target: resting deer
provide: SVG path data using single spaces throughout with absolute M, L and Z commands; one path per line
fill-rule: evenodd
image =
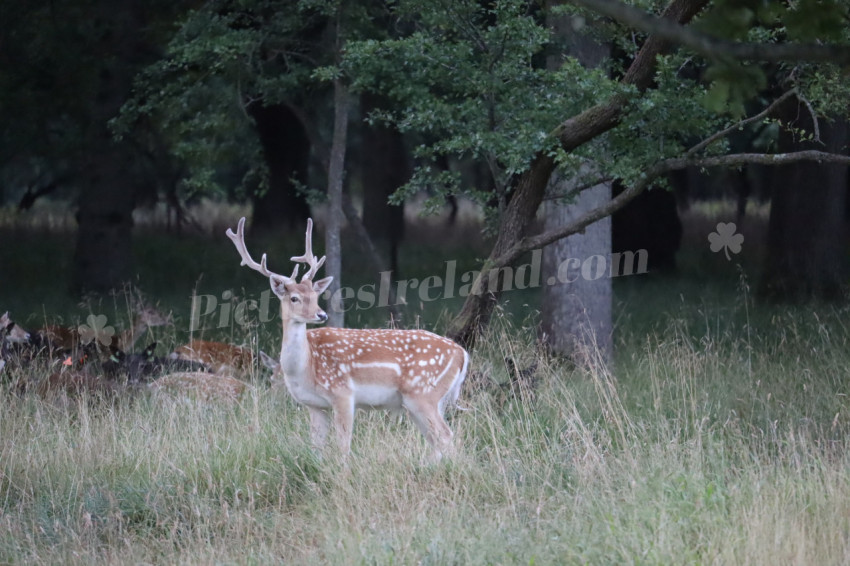
M 153 327 L 168 325 L 172 322 L 170 315 L 164 315 L 154 308 L 138 305 L 135 310 L 131 327 L 111 337 L 110 347 L 115 347 L 125 351 L 131 349 L 146 330 Z M 51 351 L 64 353 L 76 351 L 80 345 L 81 340 L 78 327 L 70 328 L 58 325 L 47 325 L 36 331 L 41 346 L 46 347 Z
M 150 389 L 155 393 L 172 397 L 181 400 L 195 401 L 203 403 L 213 403 L 236 404 L 248 388 L 248 384 L 233 377 L 227 375 L 198 372 L 175 372 L 159 378 L 149 384 Z
M 290 277 L 268 271 L 265 253 L 259 264 L 253 260 L 247 250 L 244 239 L 245 218 L 241 218 L 235 233 L 228 228 L 227 235 L 234 243 L 242 259 L 241 263 L 269 278 L 271 289 L 280 300 L 283 333 L 280 357 L 280 370 L 288 390 L 295 400 L 306 406 L 310 414 L 312 442 L 318 449 L 323 446 L 331 423 L 329 411 L 333 412 L 333 425 L 338 446 L 343 457 L 349 453 L 355 409 L 362 408 L 406 409 L 431 446 L 431 458 L 437 462 L 450 447 L 452 433 L 442 415 L 448 403 L 456 404 L 468 367 L 468 354 L 463 348 L 450 340 L 423 330 L 354 329 L 322 328 L 307 330 L 307 324 L 323 323 L 329 317 L 318 305 L 318 297 L 332 282 L 331 276 L 314 282 L 313 278 L 325 260 L 312 255 L 312 219 L 307 222 L 305 255 L 290 258 L 297 265 Z M 297 276 L 301 262 L 309 267 L 299 282 Z
M 209 372 L 210 368 L 204 364 L 188 360 L 158 357 L 154 354 L 158 343 L 154 342 L 146 347 L 141 353 L 132 353 L 128 354 L 116 347 L 110 347 L 111 354 L 108 360 L 102 362 L 101 367 L 104 375 L 110 379 L 115 379 L 121 376 L 126 376 L 128 383 L 146 382 L 169 373 L 178 372 Z
M 253 365 L 253 354 L 250 348 L 218 342 L 192 339 L 188 344 L 179 346 L 173 353 L 169 354 L 169 358 L 176 360 L 184 360 L 206 365 L 216 373 L 239 373 L 249 371 Z

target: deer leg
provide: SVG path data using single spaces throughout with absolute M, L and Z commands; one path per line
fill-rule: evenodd
M 314 448 L 317 452 L 321 452 L 325 444 L 330 425 L 330 421 L 328 413 L 324 410 L 308 406 L 307 408 L 310 415 L 310 427 L 311 441 Z
M 341 455 L 345 457 L 349 454 L 353 425 L 355 408 L 353 397 L 344 397 L 337 400 L 333 403 L 334 429 L 338 447 Z
M 448 452 L 451 446 L 452 433 L 437 407 L 407 399 L 402 404 L 407 409 L 420 431 L 425 437 L 431 448 L 430 462 L 436 463 L 440 461 L 444 453 Z

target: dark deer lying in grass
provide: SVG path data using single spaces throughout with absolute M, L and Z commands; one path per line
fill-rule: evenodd
M 178 372 L 210 372 L 210 367 L 201 363 L 168 357 L 157 357 L 154 352 L 158 343 L 154 342 L 146 347 L 142 352 L 127 354 L 116 347 L 112 347 L 109 359 L 102 363 L 103 374 L 112 380 L 124 376 L 131 383 L 142 382 L 147 382 L 169 373 Z

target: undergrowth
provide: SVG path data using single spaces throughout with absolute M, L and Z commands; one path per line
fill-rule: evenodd
M 847 562 L 850 539 L 850 494 L 845 374 L 850 366 L 845 310 L 773 310 L 781 329 L 767 332 L 759 316 L 740 305 L 721 326 L 703 323 L 713 315 L 702 306 L 680 310 L 646 336 L 620 335 L 617 359 L 608 371 L 577 368 L 538 351 L 532 326 L 500 312 L 477 347 L 461 405 L 468 410 L 451 414 L 456 453 L 439 466 L 422 465 L 427 445 L 407 419 L 400 423 L 380 412 L 357 413 L 352 456 L 344 466 L 331 454 L 320 460 L 309 447 L 307 415 L 282 390 L 257 386 L 236 409 L 170 403 L 144 398 L 51 405 L 33 397 L 7 394 L 0 420 L 0 562 L 75 563 L 155 562 L 160 563 L 298 563 L 365 564 L 626 563 L 823 564 Z M 524 367 L 534 362 L 534 389 L 506 390 L 498 384 L 511 380 L 505 357 Z

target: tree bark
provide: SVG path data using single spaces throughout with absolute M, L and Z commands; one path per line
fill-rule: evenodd
M 558 354 L 572 357 L 575 362 L 586 367 L 609 364 L 612 356 L 612 281 L 606 268 L 600 277 L 598 270 L 607 266 L 611 251 L 611 220 L 610 215 L 590 225 L 585 231 L 557 241 L 544 248 L 542 268 L 543 295 L 541 313 L 541 328 L 544 341 L 550 350 Z M 544 216 L 544 230 L 550 230 L 577 220 L 587 212 L 605 204 L 611 197 L 611 185 L 606 183 L 581 192 L 574 203 L 566 205 L 553 201 L 546 202 Z M 585 268 L 559 271 L 560 266 L 569 267 L 572 260 L 579 261 Z M 555 180 L 558 185 L 570 184 L 570 180 Z
M 128 186 L 126 171 L 130 164 L 127 158 L 127 148 L 111 144 L 105 139 L 109 134 L 104 132 L 100 151 L 92 156 L 86 168 L 87 173 L 80 189 L 76 218 L 78 225 L 76 245 L 73 264 L 73 291 L 77 293 L 104 293 L 119 288 L 131 278 L 133 264 L 132 249 L 132 212 L 135 206 L 133 186 Z
M 544 248 L 542 268 L 543 293 L 541 313 L 541 326 L 543 341 L 553 353 L 570 357 L 585 368 L 609 364 L 612 356 L 612 285 L 607 273 L 597 278 L 595 269 L 589 276 L 582 269 L 579 274 L 559 273 L 562 262 L 574 260 L 590 265 L 594 260 L 599 268 L 599 258 L 609 258 L 611 251 L 611 218 L 607 217 L 587 227 L 585 231 L 554 242 Z M 580 219 L 586 212 L 602 206 L 611 199 L 611 183 L 604 183 L 581 192 L 575 202 L 566 204 L 558 200 L 549 200 L 544 208 L 544 232 Z M 551 22 L 559 37 L 566 45 L 563 55 L 576 57 L 585 67 L 598 67 L 611 51 L 574 27 L 570 18 L 553 18 Z M 578 181 L 562 178 L 556 174 L 551 181 L 552 192 L 567 192 Z M 562 63 L 562 56 L 550 58 L 547 65 L 557 69 Z
M 327 275 L 335 277 L 328 291 L 331 297 L 339 297 L 341 286 L 341 241 L 340 234 L 343 218 L 343 194 L 344 171 L 347 141 L 349 98 L 347 88 L 339 77 L 334 82 L 334 126 L 328 173 L 328 206 L 325 233 L 327 263 L 326 268 Z M 328 325 L 334 327 L 344 327 L 344 310 L 332 302 L 328 314 Z
M 490 269 L 503 266 L 496 262 L 522 238 L 533 220 L 542 201 L 549 178 L 555 167 L 552 157 L 547 153 L 541 152 L 532 161 L 528 170 L 519 177 L 513 189 L 514 194 L 502 217 L 496 241 L 492 250 L 481 271 L 486 274 Z M 617 125 L 628 99 L 625 95 L 616 95 L 608 100 L 564 121 L 552 132 L 564 150 L 569 152 Z M 460 312 L 450 324 L 448 336 L 468 348 L 473 348 L 477 333 L 488 323 L 491 312 L 498 299 L 498 289 L 494 292 L 470 293 Z M 623 78 L 622 83 L 635 85 L 641 92 L 650 86 L 655 69 L 656 57 L 662 50 L 665 44 L 661 39 L 650 36 L 641 48 Z M 685 25 L 707 4 L 707 0 L 674 0 L 666 7 L 663 17 Z
M 759 292 L 766 299 L 780 301 L 799 301 L 814 298 L 828 300 L 845 298 L 848 271 L 847 258 L 847 219 L 844 211 L 847 204 L 848 166 L 841 164 L 825 164 L 802 162 L 773 168 L 773 193 L 768 230 L 768 248 Z M 783 130 L 779 140 L 780 150 L 797 149 L 826 149 L 837 153 L 845 150 L 848 140 L 848 124 L 844 121 L 829 122 L 825 120 L 820 124 L 821 138 L 826 147 L 816 142 L 795 142 L 793 133 Z M 795 101 L 785 107 L 784 114 L 790 127 L 813 131 L 811 115 L 803 104 Z
M 78 198 L 76 215 L 78 227 L 72 277 L 72 290 L 78 293 L 87 292 L 101 293 L 118 288 L 132 277 L 132 212 L 135 205 L 134 166 L 134 150 L 129 142 L 114 140 L 108 124 L 109 120 L 118 115 L 120 108 L 130 93 L 135 69 L 141 65 L 149 52 L 141 37 L 146 25 L 143 14 L 143 5 L 136 2 L 111 3 L 102 1 L 96 10 L 104 28 L 96 48 L 101 53 L 111 53 L 111 57 L 104 59 L 98 76 L 100 81 L 93 103 L 86 147 L 81 152 L 82 157 L 79 163 L 84 173 Z

